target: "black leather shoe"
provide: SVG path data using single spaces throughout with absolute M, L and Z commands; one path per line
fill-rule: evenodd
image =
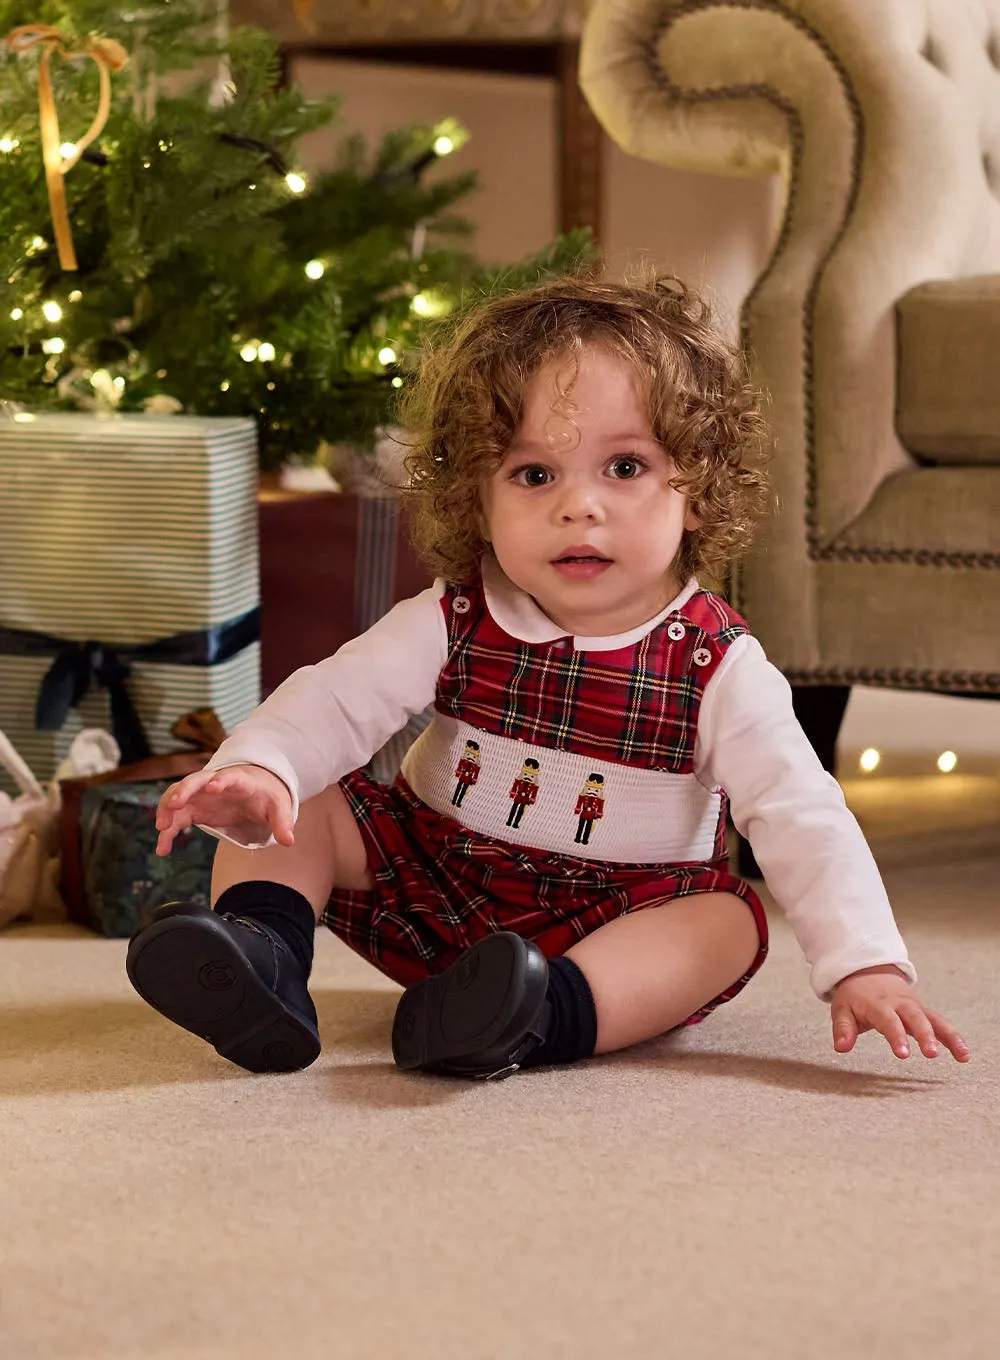
M 394 1020 L 392 1042 L 394 1061 L 403 1070 L 421 1069 L 480 1079 L 507 1077 L 517 1070 L 524 1057 L 544 1041 L 550 1009 L 546 1000 L 548 963 L 537 946 L 510 932 L 498 932 L 476 943 L 445 971 L 409 987 L 400 1000 Z
M 253 1072 L 289 1072 L 311 1065 L 320 1052 L 317 1015 L 300 965 L 279 937 L 255 921 L 188 903 L 172 903 L 158 909 L 151 923 L 131 936 L 125 970 L 138 995 L 173 1022 L 208 1041 L 223 1057 Z

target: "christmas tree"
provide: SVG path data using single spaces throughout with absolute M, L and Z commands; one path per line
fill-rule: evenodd
M 300 138 L 337 118 L 335 100 L 316 101 L 280 84 L 279 52 L 269 36 L 254 29 L 229 29 L 222 0 L 145 0 L 132 12 L 99 0 L 0 1 L 0 183 L 0 402 L 35 409 L 170 409 L 205 415 L 253 415 L 258 418 L 263 467 L 314 456 L 322 441 L 371 447 L 378 429 L 390 423 L 423 331 L 472 296 L 570 269 L 590 252 L 585 233 L 574 233 L 518 266 L 483 267 L 467 248 L 468 225 L 451 210 L 476 187 L 474 174 L 460 172 L 426 184 L 424 170 L 460 147 L 465 133 L 456 125 L 405 128 L 373 149 L 345 134 L 336 166 L 310 178 L 296 161 Z M 104 87 L 108 92 L 107 118 L 95 139 L 85 145 Z

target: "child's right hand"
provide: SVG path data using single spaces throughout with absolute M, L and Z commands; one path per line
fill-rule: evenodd
M 221 769 L 195 772 L 167 789 L 158 804 L 155 824 L 160 833 L 156 848 L 156 855 L 167 856 L 178 833 L 196 823 L 233 836 L 237 840 L 249 844 L 265 842 L 272 833 L 279 844 L 290 847 L 294 842 L 291 793 L 283 781 L 270 771 L 256 765 L 242 764 Z

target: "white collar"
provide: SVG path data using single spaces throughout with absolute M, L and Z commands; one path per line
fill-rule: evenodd
M 487 607 L 494 621 L 507 633 L 518 640 L 530 643 L 551 642 L 570 635 L 547 616 L 531 597 L 509 580 L 491 553 L 482 558 L 481 566 L 484 591 Z M 674 599 L 656 616 L 628 632 L 616 635 L 592 637 L 572 636 L 574 649 L 583 651 L 610 651 L 630 646 L 643 639 L 669 615 L 683 606 L 700 587 L 693 576 Z

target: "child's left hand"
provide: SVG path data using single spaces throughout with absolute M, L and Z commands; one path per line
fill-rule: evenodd
M 938 1057 L 940 1040 L 959 1062 L 969 1061 L 970 1052 L 964 1040 L 944 1018 L 924 1004 L 900 971 L 890 965 L 861 970 L 842 980 L 834 989 L 832 1001 L 832 1020 L 835 1049 L 840 1052 L 851 1051 L 860 1033 L 873 1029 L 881 1032 L 899 1059 L 911 1056 L 907 1034 L 913 1035 L 926 1058 Z

